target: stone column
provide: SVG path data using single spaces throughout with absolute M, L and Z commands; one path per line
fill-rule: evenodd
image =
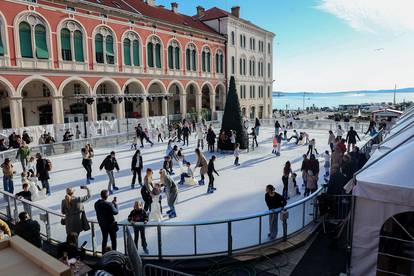
M 53 124 L 63 124 L 64 122 L 64 117 L 63 100 L 63 96 L 54 96 L 56 97 L 52 97 L 52 104 L 53 120 Z
M 117 103 L 116 106 L 116 118 L 119 120 L 125 119 L 125 105 L 123 101 L 121 103 Z
M 201 116 L 202 102 L 202 94 L 200 93 L 196 93 L 196 111 L 198 120 L 201 120 Z
M 9 98 L 9 104 L 10 110 L 11 122 L 12 128 L 17 128 L 24 127 L 23 114 L 22 102 L 22 98 L 20 97 L 12 97 L 14 98 Z
M 180 111 L 182 118 L 186 118 L 187 108 L 187 102 L 186 100 L 187 94 L 180 94 Z
M 91 104 L 87 104 L 87 110 L 88 120 L 89 122 L 93 122 L 97 121 L 98 118 L 97 113 L 97 107 L 96 98 L 95 101 L 90 105 Z
M 163 97 L 162 102 L 162 115 L 164 116 L 168 116 L 168 100 L 165 100 Z
M 143 102 L 141 103 L 141 107 L 142 117 L 144 118 L 148 118 L 149 116 L 149 104 L 147 99 L 145 98 Z

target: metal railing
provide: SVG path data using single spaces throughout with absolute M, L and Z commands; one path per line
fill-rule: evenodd
M 147 276 L 193 276 L 193 275 L 186 273 L 181 272 L 167 268 L 151 264 L 146 264 L 144 267 L 144 275 Z
M 195 222 L 188 222 L 134 223 L 118 223 L 119 228 L 122 232 L 121 236 L 118 232 L 118 250 L 127 253 L 127 232 L 138 226 L 145 227 L 149 252 L 144 258 L 160 259 L 177 258 L 181 257 L 190 258 L 223 255 L 231 256 L 233 253 L 266 245 L 276 241 L 268 239 L 269 227 L 269 215 L 281 213 L 281 209 L 273 211 L 267 211 L 247 216 L 226 219 Z M 58 212 L 39 205 L 33 202 L 24 200 L 4 191 L 0 191 L 3 198 L 0 202 L 0 214 L 13 223 L 18 222 L 18 213 L 29 210 L 32 218 L 41 222 L 41 234 L 44 240 L 52 242 L 63 242 L 66 238 L 65 226 L 60 223 L 63 215 Z M 316 219 L 318 214 L 315 203 L 317 196 L 323 191 L 322 187 L 311 195 L 285 207 L 289 215 L 284 228 L 282 221 L 278 220 L 278 229 L 284 229 L 278 231 L 277 240 L 284 239 L 302 230 Z M 96 255 L 102 252 L 98 250 L 97 239 L 101 237 L 97 220 L 89 220 L 90 231 L 80 233 L 79 240 L 87 241 L 86 250 L 91 254 Z M 214 238 L 214 243 L 210 242 Z

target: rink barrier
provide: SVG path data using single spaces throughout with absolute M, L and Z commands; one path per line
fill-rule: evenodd
M 139 223 L 118 223 L 118 237 L 122 237 L 123 242 L 118 242 L 118 250 L 128 254 L 128 233 L 134 226 L 142 226 L 146 228 L 147 235 L 155 229 L 157 244 L 149 244 L 149 248 L 157 248 L 156 252 L 146 255 L 140 254 L 141 258 L 157 259 L 196 258 L 214 256 L 230 256 L 236 253 L 273 244 L 299 233 L 318 218 L 318 212 L 315 199 L 324 191 L 322 186 L 316 192 L 307 197 L 287 205 L 283 210 L 289 213 L 287 220 L 286 229 L 282 232 L 283 226 L 280 214 L 282 209 L 261 212 L 256 214 L 226 219 L 181 222 Z M 19 198 L 5 191 L 0 191 L 3 198 L 0 202 L 0 214 L 12 223 L 18 223 L 18 214 L 23 211 L 28 212 L 31 217 L 39 222 L 41 226 L 41 235 L 44 240 L 53 243 L 60 243 L 66 240 L 66 231 L 56 231 L 58 227 L 66 227 L 59 223 L 64 216 L 60 212 L 46 208 L 34 202 Z M 186 237 L 184 247 L 192 248 L 187 253 L 179 252 L 164 252 L 172 249 L 165 247 L 166 238 L 175 239 L 172 234 L 168 232 L 170 228 L 179 228 L 176 234 L 181 235 L 188 234 L 186 230 L 191 229 L 192 235 Z M 89 220 L 90 230 L 81 233 L 80 238 L 88 242 L 85 248 L 90 255 L 100 255 L 96 239 L 100 224 L 95 220 Z M 215 245 L 221 247 L 221 249 L 212 250 L 204 248 L 200 245 L 199 236 L 205 235 L 205 231 L 217 227 L 221 228 Z M 269 214 L 278 214 L 278 234 L 276 239 L 271 240 L 267 237 Z M 246 227 L 255 227 L 259 231 L 242 231 Z

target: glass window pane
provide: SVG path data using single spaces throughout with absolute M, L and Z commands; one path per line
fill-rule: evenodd
M 131 64 L 131 41 L 127 38 L 125 38 L 123 44 L 124 60 L 124 64 L 130 66 Z
M 78 30 L 74 32 L 74 45 L 75 57 L 75 61 L 80 62 L 84 62 L 83 45 L 83 35 L 81 31 Z
M 192 50 L 192 70 L 195 71 L 197 70 L 197 55 L 196 50 Z
M 35 26 L 35 36 L 36 50 L 36 54 L 37 58 L 42 59 L 48 59 L 49 57 L 47 45 L 46 36 L 46 30 L 44 26 L 39 24 Z
M 161 47 L 160 43 L 157 43 L 155 47 L 155 51 L 156 57 L 155 55 L 156 63 L 157 68 L 161 68 Z
M 148 43 L 147 48 L 147 56 L 148 62 L 147 60 L 148 66 L 149 67 L 153 68 L 154 67 L 153 50 L 153 45 L 150 41 L 150 43 Z
M 190 61 L 191 63 L 191 53 L 190 49 L 186 49 L 186 70 L 190 71 L 191 70 L 191 66 Z
M 174 47 L 170 46 L 168 48 L 168 67 L 169 69 L 173 69 L 174 68 L 173 61 L 173 48 Z
M 140 44 L 138 40 L 134 40 L 133 43 L 133 60 L 134 66 L 140 66 L 140 57 L 139 59 L 140 53 Z
M 101 34 L 97 34 L 95 37 L 95 48 L 96 62 L 99 63 L 104 63 L 103 54 L 103 36 Z
M 210 72 L 211 72 L 211 54 L 209 53 L 207 53 L 207 71 Z
M 205 62 L 206 56 L 206 54 L 203 50 L 202 55 L 202 71 L 205 72 L 206 70 L 206 60 Z
M 3 56 L 4 54 L 3 42 L 2 39 L 1 30 L 0 31 L 0 56 Z M 1 24 L 0 23 L 0 28 L 1 28 Z
M 180 49 L 181 48 L 177 47 L 175 49 L 175 69 L 180 69 Z
M 106 37 L 106 62 L 109 64 L 113 64 L 115 63 L 114 58 L 115 60 L 114 53 L 114 45 L 113 37 L 109 35 L 109 36 Z
M 71 49 L 70 36 L 70 31 L 67 29 L 65 28 L 61 30 L 61 47 L 62 59 L 67 61 L 71 61 L 72 59 Z
M 19 26 L 19 30 L 20 48 L 21 56 L 25 58 L 33 58 L 32 46 L 31 29 L 29 24 L 25 22 L 21 22 Z

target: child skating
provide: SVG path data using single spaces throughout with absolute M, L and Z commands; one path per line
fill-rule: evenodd
M 234 164 L 235 166 L 239 166 L 240 165 L 239 162 L 239 156 L 241 151 L 240 150 L 240 144 L 238 143 L 236 143 L 234 151 L 234 155 L 235 159 Z

